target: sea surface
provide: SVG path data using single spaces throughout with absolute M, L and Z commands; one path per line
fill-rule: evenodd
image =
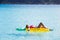
M 27 4 L 0 4 L 0 40 L 60 40 L 60 5 L 41 5 L 37 4 L 39 5 L 35 4 L 37 5 Z M 46 33 L 38 33 L 40 34 L 33 33 L 35 34 L 24 32 L 26 31 L 17 31 L 16 28 L 23 28 L 21 29 L 25 28 L 26 24 L 31 25 L 38 26 L 38 25 L 41 21 L 45 26 L 46 27 L 54 30 Z

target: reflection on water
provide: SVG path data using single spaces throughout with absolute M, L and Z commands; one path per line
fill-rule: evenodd
M 37 40 L 48 40 L 49 39 L 50 40 L 51 38 L 49 35 L 49 33 L 38 34 L 34 33 L 34 34 L 29 33 L 31 34 L 27 33 L 16 33 L 18 34 L 14 33 L 9 33 L 11 34 L 7 33 L 9 34 L 2 34 L 0 35 L 1 37 L 0 36 L 1 40 L 5 39 L 12 40 L 20 40 L 18 39 L 25 40 L 23 39 L 28 40 L 29 39 L 30 40 L 34 40 L 32 39 Z

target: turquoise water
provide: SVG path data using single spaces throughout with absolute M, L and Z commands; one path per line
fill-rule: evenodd
M 0 4 L 0 40 L 60 40 L 60 5 L 26 5 L 20 4 L 22 5 L 16 4 Z M 25 28 L 26 24 L 31 25 L 35 25 L 36 26 L 41 22 L 48 28 L 53 29 L 53 31 L 47 33 L 39 34 L 30 34 L 23 31 L 23 32 L 16 31 L 16 28 Z

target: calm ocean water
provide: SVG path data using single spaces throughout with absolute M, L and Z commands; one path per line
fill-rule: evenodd
M 60 40 L 60 5 L 30 5 L 16 4 L 0 4 L 0 40 Z M 30 34 L 23 31 L 23 32 L 16 31 L 16 28 L 25 28 L 26 24 L 31 25 L 35 25 L 36 26 L 41 22 L 48 28 L 53 29 L 53 31 L 47 33 L 39 34 Z

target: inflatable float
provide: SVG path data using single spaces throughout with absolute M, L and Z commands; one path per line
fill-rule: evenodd
M 44 23 L 40 23 L 39 25 L 35 27 L 32 25 L 30 26 L 26 25 L 26 27 L 24 29 L 16 28 L 17 31 L 24 31 L 32 33 L 35 32 L 36 33 L 45 32 L 54 31 L 51 29 L 47 28 L 42 24 Z

